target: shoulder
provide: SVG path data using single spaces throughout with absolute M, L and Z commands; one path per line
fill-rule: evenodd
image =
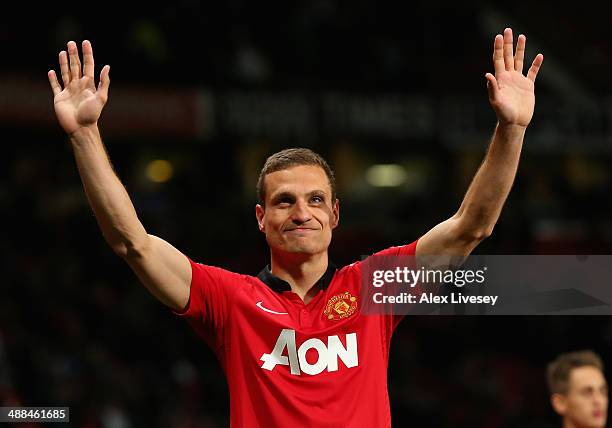
M 354 262 L 342 268 L 340 271 L 347 270 L 352 270 L 359 269 L 363 263 L 368 261 L 371 257 L 384 256 L 416 256 L 416 248 L 418 240 L 416 240 L 409 244 L 404 245 L 392 246 L 372 254 L 368 256 L 364 256 L 361 260 Z
M 380 251 L 368 256 L 363 257 L 361 260 L 357 261 L 338 269 L 334 277 L 334 281 L 360 281 L 363 272 L 371 270 L 379 264 L 379 262 L 384 265 L 398 260 L 394 257 L 403 256 L 410 257 L 415 256 L 417 240 L 411 243 L 406 245 L 393 246 Z
M 238 273 L 219 267 L 196 262 L 190 259 L 190 263 L 192 268 L 192 284 L 205 286 L 208 284 L 212 284 L 212 286 L 223 286 L 240 287 L 257 285 L 256 284 L 260 281 L 254 276 Z

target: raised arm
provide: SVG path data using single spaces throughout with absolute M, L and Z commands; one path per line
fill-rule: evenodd
M 191 279 L 191 266 L 185 255 L 163 240 L 148 234 L 139 220 L 126 190 L 113 170 L 99 132 L 97 123 L 107 99 L 110 82 L 108 64 L 102 68 L 99 84 L 96 89 L 94 78 L 94 60 L 91 42 L 83 41 L 83 67 L 80 61 L 76 44 L 72 41 L 67 44 L 67 51 L 59 52 L 59 60 L 63 89 L 58 80 L 55 71 L 49 70 L 48 75 L 54 97 L 54 106 L 58 121 L 69 137 L 85 192 L 104 237 L 113 250 L 127 262 L 150 292 L 163 303 L 175 310 L 182 310 L 188 302 Z
M 467 191 L 459 210 L 449 219 L 435 226 L 418 241 L 416 252 L 417 256 L 429 255 L 466 256 L 485 238 L 490 235 L 498 219 L 514 180 L 518 165 L 525 131 L 532 118 L 535 104 L 534 83 L 543 59 L 541 53 L 536 56 L 526 76 L 522 74 L 526 40 L 524 34 L 518 37 L 516 53 L 513 52 L 513 37 L 511 29 L 506 28 L 503 35 L 497 35 L 494 40 L 493 59 L 495 75 L 486 73 L 489 101 L 496 113 L 498 121 L 494 134 L 485 158 Z

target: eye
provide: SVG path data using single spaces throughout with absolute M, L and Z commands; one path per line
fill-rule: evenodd
M 278 205 L 280 207 L 288 207 L 293 203 L 293 199 L 291 197 L 287 196 L 282 196 L 276 200 L 276 205 Z
M 592 388 L 589 388 L 582 390 L 582 395 L 585 397 L 589 397 L 593 395 L 593 390 Z
M 324 198 L 322 196 L 316 195 L 314 196 L 312 196 L 311 201 L 312 202 L 317 204 L 322 203 L 324 202 Z

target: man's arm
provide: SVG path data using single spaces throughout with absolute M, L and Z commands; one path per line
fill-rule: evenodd
M 83 68 L 80 63 L 77 46 L 74 42 L 68 42 L 68 55 L 64 50 L 58 55 L 64 89 L 60 85 L 53 69 L 48 74 L 54 97 L 54 108 L 61 126 L 68 134 L 84 189 L 104 237 L 113 250 L 127 262 L 150 292 L 163 303 L 175 310 L 182 310 L 188 303 L 191 279 L 191 266 L 185 255 L 163 240 L 148 234 L 138 218 L 133 205 L 126 190 L 113 170 L 99 133 L 97 122 L 108 96 L 110 82 L 108 65 L 101 70 L 99 85 L 96 89 L 94 78 L 94 63 L 92 47 L 88 41 L 83 41 Z
M 523 75 L 523 64 L 526 40 L 525 36 L 519 35 L 516 54 L 513 53 L 513 42 L 512 29 L 506 28 L 503 36 L 497 35 L 494 42 L 493 58 L 495 77 L 490 72 L 486 74 L 489 101 L 496 113 L 498 121 L 492 140 L 484 160 L 470 186 L 457 213 L 447 220 L 437 225 L 419 239 L 416 250 L 416 256 L 435 255 L 456 256 L 460 259 L 468 255 L 482 240 L 490 235 L 498 219 L 514 180 L 519 161 L 525 131 L 533 115 L 535 103 L 534 82 L 544 57 L 539 53 L 534 60 L 526 76 Z

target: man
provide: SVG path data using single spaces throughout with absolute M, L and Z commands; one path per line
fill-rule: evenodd
M 237 427 L 325 426 L 390 427 L 390 415 L 386 377 L 390 338 L 400 318 L 391 316 L 363 316 L 359 310 L 361 262 L 336 270 L 328 263 L 328 250 L 333 230 L 340 221 L 333 174 L 324 160 L 309 150 L 293 149 L 271 156 L 262 170 L 258 188 L 261 201 L 255 208 L 258 225 L 270 246 L 271 264 L 256 277 L 242 275 L 194 262 L 164 240 L 147 233 L 136 214 L 128 194 L 113 171 L 96 124 L 109 93 L 109 65 L 102 67 L 98 88 L 94 83 L 94 58 L 90 42 L 83 41 L 83 66 L 74 41 L 59 56 L 63 89 L 53 71 L 48 71 L 57 118 L 70 139 L 84 188 L 107 243 L 121 256 L 155 297 L 188 320 L 201 337 L 213 348 L 227 377 L 230 392 L 231 424 Z M 457 213 L 409 245 L 390 248 L 377 254 L 387 255 L 436 255 L 465 257 L 492 231 L 514 180 L 525 131 L 532 117 L 535 103 L 534 82 L 544 56 L 537 55 L 525 77 L 523 67 L 526 38 L 520 34 L 514 53 L 512 31 L 508 28 L 494 39 L 493 60 L 495 74 L 485 74 L 490 102 L 499 119 L 485 159 L 473 180 Z
M 608 403 L 608 387 L 603 373 L 604 367 L 601 359 L 594 351 L 586 350 L 561 354 L 547 366 L 547 379 L 551 397 L 551 403 L 555 412 L 562 416 L 563 428 L 600 428 L 606 426 Z

